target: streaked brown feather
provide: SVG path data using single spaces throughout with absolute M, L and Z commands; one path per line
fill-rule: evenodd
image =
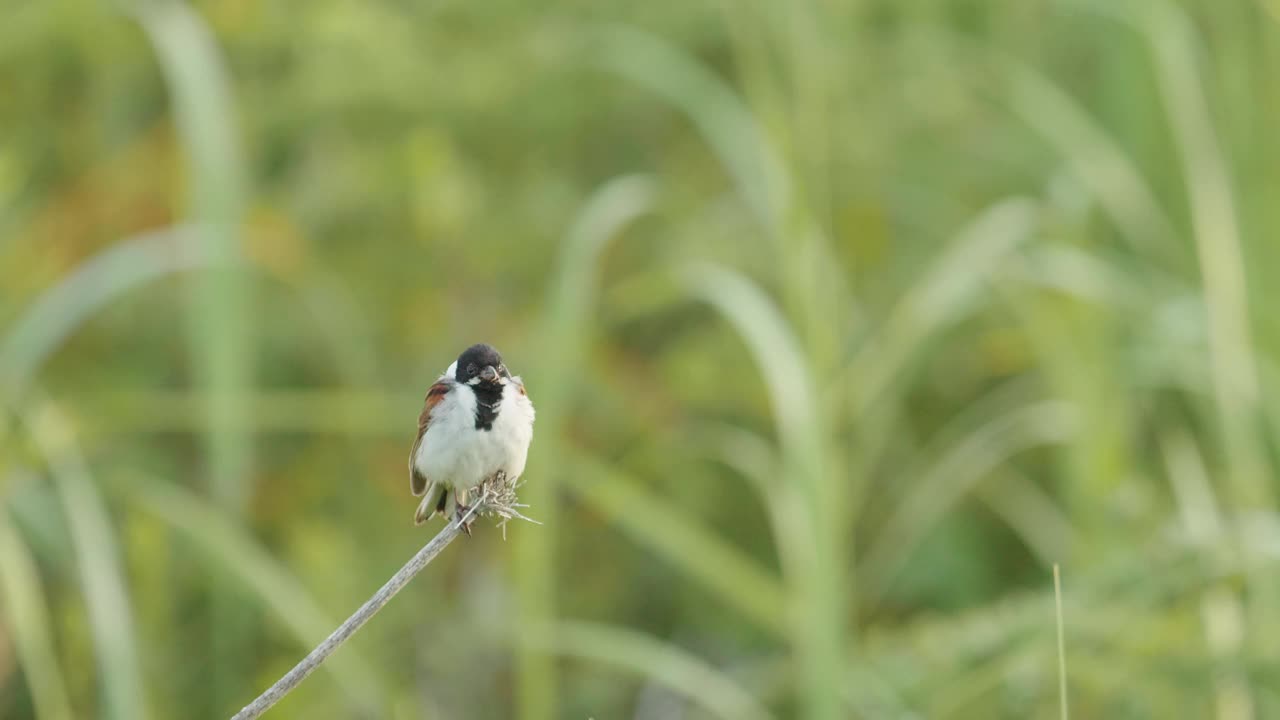
M 434 409 L 448 394 L 453 384 L 452 380 L 442 379 L 433 384 L 429 389 L 425 398 L 423 409 L 419 417 L 417 437 L 412 449 L 409 460 L 412 493 L 416 496 L 421 495 L 425 492 L 427 485 L 427 478 L 420 474 L 416 468 L 415 461 L 419 447 L 431 422 L 431 416 Z

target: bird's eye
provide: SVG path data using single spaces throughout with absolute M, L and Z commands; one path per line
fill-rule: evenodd
M 468 365 L 468 374 L 473 375 L 475 374 L 477 369 L 476 365 L 473 363 Z

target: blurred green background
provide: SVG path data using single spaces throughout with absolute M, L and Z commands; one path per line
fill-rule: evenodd
M 525 378 L 540 415 L 522 497 L 541 524 L 480 529 L 453 545 L 340 652 L 270 714 L 274 718 L 1058 718 L 1062 712 L 1052 565 L 1061 563 L 1065 672 L 1072 718 L 1280 718 L 1280 528 L 1274 479 L 1278 453 L 1280 205 L 1280 3 L 1071 0 L 747 0 L 743 2 L 121 2 L 9 0 L 0 30 L 0 717 L 222 718 L 249 702 L 359 605 L 440 527 L 414 528 L 405 463 L 425 388 L 467 344 L 490 341 Z

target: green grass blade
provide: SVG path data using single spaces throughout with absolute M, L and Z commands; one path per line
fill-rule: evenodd
M 1058 402 L 1046 402 L 1006 413 L 981 426 L 948 450 L 939 454 L 933 465 L 910 484 L 910 492 L 889 516 L 866 553 L 861 570 L 866 595 L 873 600 L 881 595 L 927 533 L 946 512 L 994 469 L 1018 452 L 1047 444 L 1061 443 L 1070 438 L 1073 426 L 1072 415 L 1068 406 Z
M 207 562 L 218 571 L 218 576 L 236 581 L 272 612 L 294 638 L 303 652 L 320 643 L 338 625 L 338 621 L 327 615 L 299 583 L 289 570 L 274 559 L 238 524 L 206 500 L 161 481 L 134 485 L 138 501 L 148 510 L 186 536 L 202 551 Z M 324 667 L 350 702 L 352 711 L 373 716 L 383 716 L 385 693 L 374 669 L 349 646 L 325 663 Z
M 754 283 L 734 271 L 711 265 L 688 267 L 684 273 L 686 286 L 692 294 L 716 308 L 741 335 L 759 366 L 769 392 L 774 418 L 784 451 L 794 454 L 814 448 L 817 411 L 809 368 L 800 346 L 778 308 Z
M 516 581 L 520 598 L 520 622 L 527 625 L 550 622 L 555 615 L 553 550 L 556 525 L 556 487 L 563 470 L 559 466 L 565 455 L 562 436 L 573 398 L 572 382 L 581 376 L 573 371 L 587 363 L 591 312 L 596 296 L 596 266 L 607 243 L 652 206 L 655 188 L 647 177 L 625 176 L 606 183 L 592 195 L 577 216 L 562 247 L 543 322 L 537 365 L 525 376 L 538 412 L 536 436 L 524 476 L 532 480 L 522 488 L 521 497 L 544 524 L 523 534 L 514 549 Z M 554 662 L 540 650 L 521 643 L 517 649 L 519 717 L 525 720 L 546 720 L 557 715 L 557 696 Z
M 1221 581 L 1203 592 L 1200 603 L 1207 653 L 1223 668 L 1213 677 L 1217 720 L 1241 720 L 1257 716 L 1244 662 L 1246 657 L 1243 630 L 1247 623 L 1241 592 L 1228 581 Z M 1225 527 L 1203 458 L 1193 439 L 1182 430 L 1168 433 L 1161 443 L 1170 481 L 1183 526 L 1192 543 L 1211 547 L 1221 546 L 1226 538 Z M 1230 558 L 1220 554 L 1216 559 L 1224 577 L 1229 576 Z
M 241 512 L 249 499 L 252 444 L 248 429 L 247 401 L 252 380 L 251 285 L 244 269 L 240 233 L 244 213 L 246 185 L 236 133 L 230 82 L 213 33 L 193 7 L 184 2 L 142 2 L 135 6 L 136 15 L 154 49 L 170 95 L 175 122 L 190 169 L 190 204 L 210 265 L 191 280 L 189 300 L 188 338 L 195 384 L 207 389 L 209 428 L 203 439 L 211 497 L 228 511 Z M 231 598 L 213 587 L 211 646 L 213 671 L 209 686 L 215 704 L 231 702 L 251 687 L 237 660 L 247 652 L 253 632 Z
M 635 631 L 586 622 L 561 621 L 550 626 L 526 631 L 533 642 L 553 652 L 628 669 L 642 676 L 658 682 L 679 693 L 714 716 L 734 720 L 765 720 L 774 716 L 739 683 L 701 659 L 675 646 Z
M 143 720 L 149 716 L 137 646 L 137 639 L 125 577 L 109 513 L 75 441 L 71 424 L 54 404 L 46 402 L 28 419 L 28 426 L 36 445 L 47 460 L 71 533 L 77 565 L 97 654 L 99 683 L 105 695 L 105 716 L 117 720 Z
M 769 521 L 779 558 L 782 562 L 784 574 L 793 576 L 800 568 L 786 565 L 804 556 L 802 548 L 792 547 L 787 543 L 800 541 L 805 515 L 804 508 L 798 504 L 800 499 L 797 493 L 778 492 L 778 479 L 783 476 L 777 450 L 764 436 L 743 428 L 727 425 L 723 427 L 713 427 L 690 435 L 696 450 L 734 470 L 750 482 Z
M 791 187 L 784 165 L 773 150 L 766 134 L 739 98 L 705 67 L 683 51 L 648 33 L 625 27 L 599 29 L 593 36 L 592 59 L 603 67 L 656 93 L 686 112 L 727 170 L 743 199 L 765 229 L 775 238 L 780 238 L 786 210 L 790 203 Z
M 839 674 L 845 662 L 848 566 L 846 556 L 850 542 L 841 532 L 845 498 L 841 481 L 826 474 L 834 463 L 827 453 L 827 439 L 814 398 L 815 388 L 808 362 L 776 305 L 756 285 L 735 272 L 713 266 L 689 268 L 684 275 L 691 293 L 717 310 L 741 336 L 762 375 L 770 397 L 781 448 L 783 476 L 778 479 L 778 494 L 795 493 L 797 506 L 803 509 L 803 521 L 787 528 L 797 536 L 779 544 L 798 553 L 784 564 L 798 571 L 787 579 L 793 595 L 788 607 L 805 710 L 813 718 L 836 718 L 840 713 Z
M 1157 75 L 1168 109 L 1168 116 L 1182 155 L 1184 177 L 1191 206 L 1194 235 L 1199 256 L 1209 321 L 1211 371 L 1237 502 L 1243 507 L 1275 507 L 1275 497 L 1256 421 L 1261 411 L 1259 381 L 1250 326 L 1243 244 L 1227 162 L 1219 144 L 1201 84 L 1192 24 L 1179 8 L 1165 1 L 1147 6 L 1145 22 L 1153 46 Z
M 1001 57 L 993 61 L 1008 77 L 1009 106 L 1018 116 L 1050 144 L 1119 229 L 1144 253 L 1161 253 L 1179 234 L 1139 170 L 1125 153 L 1086 111 L 1067 94 L 1036 71 L 1010 58 Z
M 1084 0 L 1080 6 L 1127 23 L 1149 43 L 1152 62 L 1182 165 L 1209 320 L 1210 363 L 1221 433 L 1231 467 L 1233 499 L 1244 507 L 1275 507 L 1275 497 L 1267 478 L 1265 453 L 1255 421 L 1261 411 L 1259 374 L 1250 323 L 1243 242 L 1229 166 L 1213 124 L 1197 58 L 1197 36 L 1192 22 L 1179 7 L 1167 1 L 1106 3 L 1095 0 Z
M 1221 146 L 1202 77 L 1197 29 L 1181 7 L 1171 2 L 1105 3 L 1089 0 L 1082 6 L 1130 25 L 1149 45 L 1152 65 L 1181 162 L 1208 319 L 1209 365 L 1214 395 L 1217 428 L 1225 453 L 1229 505 L 1237 509 L 1272 510 L 1277 505 L 1269 455 L 1258 423 L 1267 409 L 1263 406 L 1257 354 L 1251 326 L 1244 240 L 1232 181 L 1233 171 Z M 1272 573 L 1255 573 L 1249 577 L 1248 623 L 1259 627 L 1269 622 L 1280 599 L 1280 586 Z M 1254 642 L 1254 652 L 1267 652 L 1257 631 L 1246 638 Z
M 1050 495 L 1022 473 L 1006 467 L 995 482 L 982 484 L 976 490 L 978 495 L 1019 537 L 1030 552 L 1046 567 L 1051 565 L 1055 559 L 1066 556 L 1076 532 L 1068 515 Z
M 249 446 L 243 432 L 245 390 L 249 382 L 248 284 L 243 277 L 238 229 L 243 211 L 244 178 L 240 167 L 228 81 L 212 33 L 196 13 L 184 2 L 139 3 L 138 19 L 153 44 L 172 97 L 178 130 L 191 161 L 193 210 L 202 246 L 210 264 L 191 286 L 191 342 L 197 382 L 210 390 L 208 410 L 212 429 L 207 440 L 213 496 L 228 507 L 240 508 L 246 499 Z
M 892 309 L 882 328 L 859 349 L 843 373 L 855 391 L 855 412 L 863 414 L 887 393 L 927 339 L 962 315 L 975 303 L 990 271 L 1028 240 L 1035 223 L 1037 207 L 1027 199 L 1007 199 L 989 208 L 962 230 L 950 246 Z
M 6 632 L 13 645 L 31 695 L 37 720 L 70 720 L 73 716 L 64 677 L 59 665 L 52 639 L 51 620 L 36 564 L 18 533 L 8 520 L 7 513 L 0 507 L 0 595 L 3 599 L 3 613 L 7 623 Z
M 1061 586 L 1060 572 L 1059 565 L 1053 564 L 1053 570 L 1057 647 L 1059 691 L 1060 695 L 1060 714 L 1061 720 L 1069 720 L 1066 659 Z
M 41 294 L 6 333 L 0 346 L 0 386 L 16 393 L 32 382 L 40 366 L 59 346 L 95 312 L 126 292 L 165 275 L 200 266 L 203 262 L 196 234 L 190 228 L 176 227 L 143 234 L 120 241 L 77 267 L 75 271 Z
M 317 435 L 359 433 L 393 436 L 403 433 L 404 398 L 420 394 L 415 390 L 388 391 L 383 389 L 303 390 L 264 390 L 254 393 L 249 406 L 252 419 L 247 428 L 254 433 L 309 433 Z M 93 412 L 86 413 L 83 422 L 95 431 L 111 434 L 183 432 L 199 433 L 209 429 L 209 418 L 203 411 L 207 401 L 202 393 L 183 390 L 142 390 L 87 393 L 81 396 L 81 406 Z
M 719 596 L 725 604 L 734 607 L 758 626 L 781 637 L 787 634 L 785 594 L 778 581 L 740 551 L 725 543 L 683 512 L 640 489 L 641 483 L 629 478 L 622 472 L 598 460 L 585 459 L 573 464 L 573 471 L 565 474 L 565 482 L 580 499 L 606 516 L 626 534 Z

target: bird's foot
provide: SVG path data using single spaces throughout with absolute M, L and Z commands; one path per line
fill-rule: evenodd
M 473 507 L 457 503 L 455 514 L 455 518 L 462 531 L 471 537 L 471 525 L 474 521 Z

